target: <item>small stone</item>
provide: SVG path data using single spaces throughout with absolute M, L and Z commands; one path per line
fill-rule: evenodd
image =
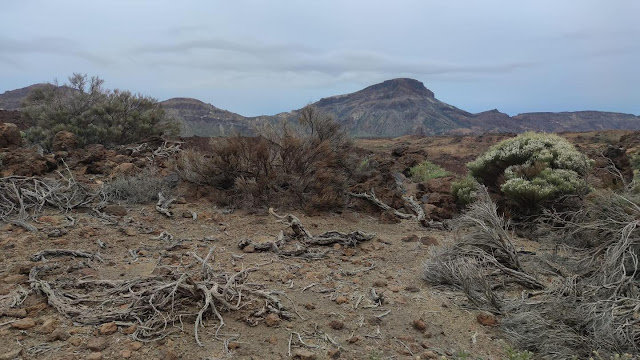
M 135 341 L 129 344 L 129 348 L 134 351 L 136 351 L 142 348 L 143 347 L 143 343 L 138 341 Z
M 479 323 L 484 326 L 493 326 L 497 325 L 498 322 L 496 316 L 488 312 L 479 312 L 476 317 L 478 322 Z
M 57 216 L 48 216 L 46 215 L 39 218 L 38 217 L 38 221 L 47 223 L 53 225 L 61 225 L 62 221 L 62 218 Z
M 13 274 L 5 277 L 4 276 L 3 282 L 9 284 L 20 284 L 28 282 L 28 277 L 27 275 L 19 274 Z
M 235 350 L 239 348 L 240 348 L 240 343 L 238 342 L 229 342 L 228 346 L 230 350 Z
M 359 341 L 360 339 L 360 337 L 358 336 L 353 336 L 348 339 L 347 340 L 348 343 L 353 344 Z
M 21 356 L 22 352 L 22 348 L 16 350 L 10 351 L 0 355 L 0 360 L 12 360 L 17 358 Z
M 338 359 L 340 356 L 340 349 L 334 348 L 328 350 L 327 355 L 332 359 Z
M 343 254 L 346 256 L 354 256 L 356 254 L 356 250 L 352 248 L 347 248 L 343 250 Z
M 73 336 L 69 338 L 68 341 L 71 345 L 76 346 L 76 347 L 81 345 L 82 343 L 82 338 L 79 336 Z
M 111 323 L 106 323 L 101 326 L 100 329 L 100 334 L 105 335 L 110 335 L 115 333 L 116 331 L 117 333 L 118 328 L 117 324 L 114 322 L 109 322 Z
M 281 321 L 280 317 L 277 314 L 271 313 L 265 317 L 265 322 L 267 326 L 272 327 L 277 326 Z
M 439 245 L 439 241 L 436 239 L 432 237 L 428 236 L 422 236 L 419 241 L 422 245 L 431 246 L 435 246 Z
M 406 242 L 417 242 L 419 240 L 418 236 L 414 235 L 410 235 L 402 238 L 401 241 Z
M 127 359 L 131 357 L 132 356 L 132 352 L 129 350 L 123 350 L 120 352 L 120 356 L 123 358 Z
M 330 327 L 335 330 L 340 330 L 344 328 L 344 323 L 340 321 L 336 320 L 334 320 L 329 323 L 329 325 Z
M 126 208 L 120 205 L 106 205 L 102 210 L 104 213 L 109 215 L 122 217 L 127 215 L 127 211 Z
M 50 319 L 45 320 L 38 330 L 36 331 L 39 333 L 45 334 L 49 334 L 53 332 L 57 327 L 57 321 L 54 319 L 48 318 Z
M 254 253 L 255 251 L 255 246 L 253 244 L 249 244 L 251 245 L 245 246 L 242 250 L 243 252 L 248 253 Z
M 427 326 L 427 325 L 423 319 L 418 319 L 414 321 L 413 320 L 412 326 L 417 330 L 422 331 L 426 330 Z
M 48 336 L 49 341 L 65 341 L 70 338 L 70 334 L 66 331 L 64 329 L 58 328 L 51 333 L 49 337 Z
M 336 303 L 340 305 L 340 304 L 344 304 L 349 302 L 349 299 L 345 296 L 338 296 L 335 301 Z
M 430 350 L 426 350 L 428 351 L 424 351 L 421 355 L 422 358 L 427 359 L 437 359 L 438 357 L 438 355 L 434 352 Z
M 130 236 L 135 236 L 137 235 L 137 231 L 135 229 L 128 227 L 124 228 L 121 229 L 121 230 L 125 235 Z
M 176 360 L 178 359 L 178 355 L 174 349 L 173 348 L 165 347 L 161 352 L 161 358 L 165 360 Z
M 387 282 L 383 280 L 375 280 L 373 284 L 374 287 L 385 287 L 387 286 Z
M 294 353 L 293 355 L 293 359 L 308 360 L 314 360 L 317 358 L 315 354 L 305 349 L 297 349 Z
M 92 352 L 85 358 L 88 360 L 101 360 L 103 357 L 102 353 L 100 352 Z
M 96 352 L 99 351 L 104 350 L 107 346 L 107 340 L 104 338 L 94 337 L 90 339 L 89 339 L 86 345 L 88 349 Z
M 137 330 L 137 326 L 138 325 L 134 324 L 132 325 L 131 325 L 122 330 L 122 333 L 128 335 L 132 334 Z
M 16 321 L 18 322 L 11 323 L 11 327 L 16 329 L 23 330 L 29 329 L 34 327 L 37 325 L 36 324 L 33 318 L 29 317 Z
M 4 311 L 1 315 L 10 317 L 19 318 L 23 318 L 27 316 L 27 312 L 26 309 L 21 309 L 23 308 L 18 309 L 12 308 Z

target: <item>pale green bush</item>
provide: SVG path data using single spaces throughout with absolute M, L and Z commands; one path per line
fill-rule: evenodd
M 451 194 L 453 195 L 454 199 L 459 206 L 465 207 L 475 201 L 477 197 L 476 197 L 475 193 L 479 185 L 477 181 L 471 176 L 466 177 L 452 182 L 451 187 Z
M 451 173 L 437 165 L 427 160 L 425 160 L 419 164 L 414 166 L 409 169 L 410 176 L 414 181 L 419 182 L 424 182 L 433 179 L 447 176 L 451 175 Z
M 527 211 L 539 207 L 543 202 L 557 198 L 562 195 L 581 194 L 589 190 L 584 178 L 591 168 L 592 162 L 564 138 L 554 134 L 528 132 L 511 139 L 506 140 L 494 146 L 474 161 L 467 165 L 472 176 L 482 183 L 495 191 L 500 191 L 523 210 Z

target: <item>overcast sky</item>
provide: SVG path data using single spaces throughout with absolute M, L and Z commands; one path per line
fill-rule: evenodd
M 468 111 L 477 112 L 497 108 L 512 115 L 529 111 L 602 110 L 640 114 L 640 1 L 537 0 L 527 1 L 455 1 L 295 0 L 215 1 L 113 0 L 73 1 L 18 0 L 3 2 L 0 17 L 0 92 L 56 79 L 63 81 L 75 71 L 105 78 L 107 87 L 137 91 L 162 100 L 173 97 L 193 97 L 243 115 L 274 114 L 296 108 L 328 96 L 352 92 L 389 78 L 410 77 L 422 81 L 439 99 Z

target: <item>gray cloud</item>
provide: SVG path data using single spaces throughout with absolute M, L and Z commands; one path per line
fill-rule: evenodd
M 74 57 L 88 61 L 97 65 L 104 66 L 110 65 L 114 63 L 109 57 L 102 54 L 93 53 L 84 49 L 77 43 L 69 39 L 54 37 L 43 37 L 21 41 L 0 37 L 0 49 L 2 49 L 5 55 L 4 57 L 24 55 L 42 54 L 46 54 L 70 57 Z
M 351 72 L 360 73 L 432 75 L 451 74 L 493 74 L 508 73 L 537 65 L 535 61 L 528 61 L 482 64 L 469 63 L 465 64 L 410 60 L 390 56 L 385 54 L 369 51 L 350 50 L 338 51 L 322 50 L 298 44 L 277 45 L 261 43 L 244 43 L 218 39 L 209 39 L 158 45 L 150 45 L 133 49 L 133 52 L 147 56 L 144 61 L 155 66 L 172 66 L 215 71 L 231 71 L 253 74 L 265 71 L 279 73 L 283 72 L 320 73 L 335 76 Z M 229 56 L 224 52 L 231 52 L 235 56 Z
M 423 82 L 443 100 L 469 111 L 479 111 L 497 107 L 506 112 L 573 110 L 595 108 L 640 113 L 636 87 L 639 82 L 640 45 L 638 45 L 640 2 L 625 0 L 612 2 L 573 0 L 541 0 L 530 2 L 499 0 L 473 1 L 398 0 L 393 2 L 364 0 L 342 1 L 245 0 L 241 1 L 193 0 L 188 5 L 169 0 L 68 0 L 61 2 L 42 0 L 23 0 L 4 3 L 0 33 L 0 92 L 55 78 L 65 79 L 72 71 L 100 75 L 110 87 L 126 88 L 160 98 L 179 96 L 196 97 L 220 107 L 247 115 L 286 111 L 322 97 L 358 90 L 373 83 L 395 77 L 414 77 Z

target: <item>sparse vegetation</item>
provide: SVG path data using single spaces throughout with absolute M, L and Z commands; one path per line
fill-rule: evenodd
M 46 149 L 51 149 L 53 138 L 57 132 L 65 130 L 75 134 L 80 145 L 99 143 L 105 145 L 130 144 L 152 136 L 169 135 L 177 135 L 178 125 L 166 117 L 164 111 L 156 99 L 122 90 L 108 90 L 103 87 L 104 81 L 99 78 L 75 73 L 71 76 L 68 83 L 63 86 L 53 85 L 36 88 L 24 102 L 24 113 L 35 122 L 36 126 L 29 129 L 26 134 L 27 139 L 42 146 Z
M 107 201 L 134 204 L 146 204 L 158 201 L 158 194 L 162 193 L 166 194 L 170 193 L 178 179 L 177 178 L 173 181 L 167 177 L 160 176 L 156 169 L 144 169 L 135 175 L 119 177 L 105 183 L 104 187 L 104 191 Z
M 575 212 L 549 213 L 538 220 L 546 227 L 544 240 L 556 245 L 556 250 L 552 252 L 544 251 L 523 257 L 515 248 L 508 224 L 498 216 L 486 192 L 454 223 L 455 229 L 463 232 L 452 246 L 434 250 L 425 265 L 425 279 L 432 284 L 452 286 L 464 292 L 472 306 L 502 315 L 501 327 L 505 336 L 521 349 L 534 352 L 548 359 L 588 358 L 594 349 L 598 349 L 601 358 L 616 358 L 616 354 L 637 353 L 640 334 L 637 318 L 640 301 L 637 295 L 640 290 L 638 255 L 640 248 L 640 237 L 637 233 L 640 199 L 637 194 L 627 192 L 619 194 L 608 191 L 594 193 L 587 198 L 583 208 Z M 497 291 L 506 282 L 497 278 L 498 273 L 526 288 L 537 290 L 524 297 L 510 297 Z M 548 285 L 539 282 L 531 269 L 550 270 L 557 278 Z M 560 250 L 558 244 L 566 246 Z
M 587 193 L 589 188 L 586 182 L 585 178 L 591 167 L 592 162 L 565 139 L 554 134 L 528 132 L 511 139 L 505 140 L 494 146 L 487 152 L 468 164 L 471 175 L 492 190 L 501 192 L 515 205 L 514 209 L 526 212 L 537 211 L 545 202 L 556 199 L 565 195 L 581 195 Z
M 179 157 L 177 167 L 184 180 L 212 185 L 235 198 L 236 205 L 273 205 L 278 203 L 297 204 L 302 207 L 307 206 L 317 210 L 341 208 L 345 201 L 346 184 L 352 170 L 357 167 L 357 159 L 352 159 L 349 150 L 351 145 L 349 140 L 332 118 L 319 114 L 314 108 L 303 110 L 300 120 L 301 128 L 294 128 L 285 124 L 280 128 L 269 127 L 261 130 L 261 135 L 257 137 L 236 136 L 212 140 L 210 153 L 186 152 Z
M 412 179 L 416 182 L 425 182 L 432 179 L 439 178 L 451 175 L 451 173 L 447 171 L 438 165 L 426 160 L 419 164 L 414 166 L 410 168 L 410 175 Z

